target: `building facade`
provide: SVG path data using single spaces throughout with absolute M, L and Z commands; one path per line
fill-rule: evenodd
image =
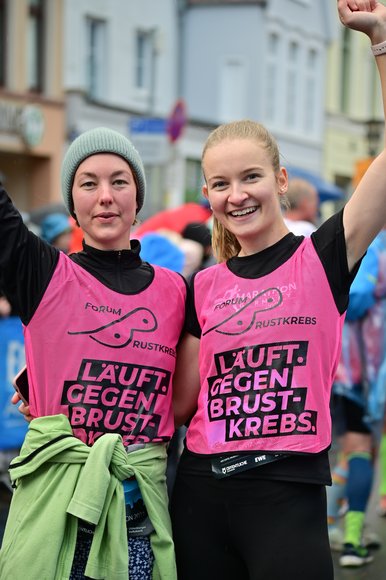
M 67 146 L 78 134 L 92 127 L 104 125 L 126 134 L 136 145 L 144 161 L 148 188 L 142 219 L 164 208 L 178 205 L 186 201 L 200 201 L 202 178 L 200 159 L 203 144 L 210 130 L 220 123 L 239 118 L 250 118 L 261 122 L 273 132 L 279 144 L 283 164 L 304 169 L 321 176 L 349 191 L 358 160 L 367 155 L 369 122 L 381 117 L 379 93 L 373 60 L 365 37 L 342 28 L 338 20 L 335 0 L 0 0 L 0 172 L 18 207 L 25 210 L 60 200 L 60 164 Z
M 175 0 L 66 0 L 64 24 L 65 33 L 63 74 L 66 99 L 66 135 L 68 143 L 83 131 L 96 126 L 107 126 L 128 136 L 138 148 L 145 165 L 148 188 L 141 216 L 150 215 L 170 204 L 167 192 L 173 152 L 167 137 L 166 123 L 177 98 L 178 46 L 178 13 Z
M 326 116 L 324 158 L 324 173 L 326 177 L 344 188 L 349 196 L 360 175 L 362 169 L 379 150 L 382 142 L 384 122 L 379 80 L 374 57 L 370 49 L 370 42 L 367 37 L 342 27 L 336 18 L 335 26 L 336 30 L 329 48 L 327 64 L 327 77 L 325 107 Z M 336 9 L 335 0 L 328 0 L 332 7 Z
M 60 169 L 63 152 L 65 132 L 65 111 L 61 79 L 62 63 L 62 0 L 53 0 L 49 3 L 42 0 L 0 0 L 0 169 L 1 179 L 12 197 L 18 208 L 25 211 L 50 203 L 58 198 Z
M 140 216 L 146 217 L 165 207 L 175 206 L 186 201 L 199 201 L 202 181 L 200 159 L 203 143 L 210 130 L 221 122 L 248 117 L 262 122 L 273 132 L 278 140 L 284 163 L 305 168 L 318 174 L 322 174 L 325 122 L 324 99 L 327 53 L 336 12 L 323 0 L 156 0 L 109 0 L 65 0 L 65 17 L 64 82 L 67 111 L 67 136 L 68 142 L 82 131 L 98 124 L 107 125 L 128 135 L 136 145 L 145 163 L 149 193 Z M 177 102 L 184 105 L 178 137 L 171 142 L 168 130 Z
M 182 85 L 190 120 L 181 148 L 189 166 L 198 159 L 202 140 L 207 135 L 206 125 L 212 126 L 239 118 L 250 118 L 264 124 L 276 136 L 282 156 L 283 164 L 301 168 L 322 176 L 324 162 L 326 61 L 334 30 L 333 24 L 337 19 L 336 8 L 322 0 L 237 0 L 187 0 L 184 13 Z

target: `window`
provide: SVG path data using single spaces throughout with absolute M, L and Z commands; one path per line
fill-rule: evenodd
M 28 14 L 27 37 L 27 87 L 29 91 L 42 93 L 44 84 L 44 49 L 45 51 L 44 40 L 45 4 L 44 0 L 29 0 L 28 4 L 29 8 Z
M 89 97 L 96 100 L 101 99 L 106 93 L 107 78 L 106 71 L 106 57 L 107 53 L 106 32 L 106 24 L 104 21 L 92 18 L 87 18 L 87 25 L 88 50 L 87 59 L 87 92 Z
M 344 27 L 343 32 L 342 44 L 341 67 L 341 71 L 342 71 L 340 76 L 341 80 L 340 91 L 340 108 L 342 113 L 349 113 L 349 101 L 350 89 L 351 67 L 351 37 L 350 30 Z
M 298 87 L 299 81 L 298 77 L 299 71 L 299 47 L 297 43 L 293 41 L 289 42 L 288 57 L 287 82 L 286 115 L 285 119 L 288 127 L 293 128 L 296 126 L 297 116 L 297 103 L 299 102 L 298 93 Z
M 0 85 L 1 87 L 5 86 L 6 82 L 6 19 L 7 15 L 6 6 L 6 0 L 0 0 Z
M 309 134 L 314 132 L 316 128 L 315 125 L 315 121 L 317 101 L 317 77 L 319 66 L 318 52 L 311 48 L 307 53 L 306 60 L 306 69 L 304 99 L 303 115 L 304 130 Z
M 225 60 L 222 67 L 220 83 L 220 116 L 222 121 L 226 122 L 236 118 L 242 118 L 245 114 L 245 100 L 247 92 L 246 79 L 246 68 L 244 62 L 237 57 L 230 57 Z
M 201 161 L 193 159 L 186 159 L 186 176 L 185 193 L 184 202 L 192 202 L 199 203 L 202 199 L 202 192 L 203 178 L 201 166 Z
M 267 121 L 274 122 L 279 109 L 276 100 L 279 93 L 278 80 L 278 64 L 280 61 L 279 48 L 279 36 L 275 33 L 270 33 L 268 40 L 267 74 L 266 76 L 265 95 L 265 116 Z
M 148 90 L 149 92 L 153 90 L 153 79 L 155 62 L 154 61 L 154 31 L 148 31 L 138 30 L 136 37 L 136 58 L 135 81 L 135 87 Z

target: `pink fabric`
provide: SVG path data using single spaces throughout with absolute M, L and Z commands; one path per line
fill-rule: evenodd
M 237 277 L 223 263 L 198 273 L 195 284 L 195 298 L 198 317 L 202 330 L 200 355 L 201 375 L 201 388 L 198 410 L 190 424 L 187 435 L 188 449 L 199 454 L 208 454 L 254 450 L 317 453 L 327 448 L 331 441 L 331 422 L 329 408 L 331 386 L 340 354 L 343 319 L 337 309 L 324 270 L 311 241 L 308 237 L 289 260 L 269 275 L 254 280 Z
M 24 330 L 27 365 L 29 373 L 31 414 L 35 417 L 60 413 L 68 415 L 76 436 L 90 445 L 104 432 L 117 432 L 122 435 L 125 444 L 153 441 L 157 442 L 169 440 L 175 430 L 171 405 L 171 376 L 175 367 L 176 347 L 184 321 L 185 285 L 181 277 L 171 271 L 155 267 L 155 279 L 147 289 L 135 295 L 124 295 L 107 288 L 62 253 L 54 274 L 32 320 Z

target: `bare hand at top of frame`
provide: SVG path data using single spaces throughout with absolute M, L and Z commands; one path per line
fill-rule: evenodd
M 338 9 L 339 17 L 343 25 L 347 27 L 364 33 L 368 36 L 373 44 L 379 43 L 386 40 L 386 6 L 382 3 L 375 0 L 338 0 Z

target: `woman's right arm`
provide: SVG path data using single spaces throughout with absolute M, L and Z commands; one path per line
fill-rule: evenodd
M 20 214 L 3 188 L 0 188 L 0 271 L 1 289 L 15 308 L 23 323 L 27 324 L 31 318 L 50 276 L 59 254 L 57 250 L 28 230 L 24 223 Z
M 173 405 L 176 428 L 186 423 L 192 416 L 196 410 L 198 397 L 200 389 L 199 362 L 199 355 L 200 339 L 187 332 L 182 339 L 177 350 L 177 358 L 176 367 L 173 380 Z

